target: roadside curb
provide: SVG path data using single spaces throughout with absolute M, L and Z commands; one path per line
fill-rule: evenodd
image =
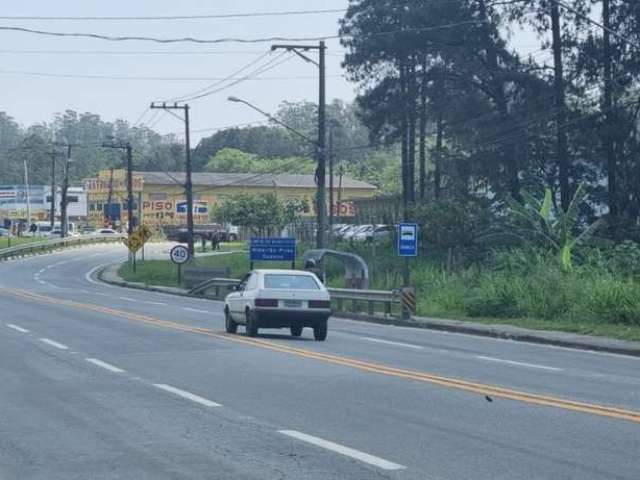
M 548 345 L 575 349 L 619 354 L 629 356 L 640 357 L 640 342 L 635 342 L 556 331 L 534 330 L 507 325 L 494 324 L 490 325 L 457 320 L 451 320 L 416 317 L 409 321 L 401 319 L 376 316 L 372 317 L 362 314 L 333 313 L 335 317 L 373 323 L 403 327 L 418 328 L 471 335 L 529 343 Z
M 402 327 L 418 328 L 487 337 L 529 343 L 556 346 L 580 350 L 612 353 L 636 357 L 640 357 L 640 342 L 635 342 L 555 331 L 533 330 L 508 325 L 488 324 L 481 324 L 465 321 L 440 319 L 420 317 L 414 317 L 410 320 L 353 313 L 335 312 L 333 317 L 365 322 Z M 188 290 L 174 287 L 151 286 L 141 283 L 128 282 L 121 279 L 117 273 L 120 264 L 112 264 L 99 269 L 95 274 L 98 281 L 117 286 L 194 298 L 205 298 L 213 301 L 220 300 L 207 297 L 189 295 Z

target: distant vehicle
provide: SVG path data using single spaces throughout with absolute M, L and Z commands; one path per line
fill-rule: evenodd
M 237 241 L 239 237 L 239 232 L 238 227 L 229 225 L 225 226 L 218 224 L 209 224 L 205 225 L 194 225 L 194 241 L 198 242 L 202 240 L 208 241 L 227 242 Z M 188 230 L 186 226 L 165 226 L 163 230 L 168 240 L 180 243 L 188 243 Z
M 367 241 L 371 241 L 385 239 L 390 238 L 393 233 L 396 229 L 396 227 L 391 225 L 376 225 L 374 229 L 368 232 L 366 238 Z
M 327 321 L 331 313 L 330 295 L 326 288 L 312 272 L 292 270 L 254 270 L 245 276 L 234 292 L 230 293 L 225 300 L 225 328 L 228 333 L 236 333 L 239 324 L 245 325 L 247 336 L 253 337 L 257 335 L 260 328 L 290 328 L 292 336 L 300 336 L 304 327 L 313 328 L 315 341 L 324 341 L 327 336 Z
M 99 229 L 95 232 L 98 234 L 102 234 L 107 235 L 117 234 L 117 232 L 115 230 L 106 228 L 101 228 L 103 229 Z
M 349 238 L 350 240 L 357 241 L 365 241 L 373 234 L 375 227 L 374 225 L 362 225 Z
M 83 226 L 80 231 L 82 235 L 88 235 L 95 234 L 97 230 L 96 229 L 95 227 L 91 226 Z
M 10 234 L 9 230 L 4 228 L 0 228 L 0 237 L 8 237 Z

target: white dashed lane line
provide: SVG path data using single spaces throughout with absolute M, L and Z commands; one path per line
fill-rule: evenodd
M 560 368 L 543 365 L 514 361 L 485 356 L 477 356 L 476 358 L 481 360 L 499 363 L 503 363 L 509 365 L 531 368 L 546 370 L 551 371 L 564 371 L 564 369 Z
M 186 391 L 164 384 L 154 384 L 154 386 L 162 390 L 172 393 L 176 395 L 207 407 L 220 407 L 221 405 L 217 403 L 202 397 Z
M 86 358 L 85 360 L 90 363 L 113 373 L 122 373 L 126 371 L 106 362 L 104 362 L 98 359 L 94 358 Z
M 400 342 L 384 340 L 370 337 L 364 337 L 363 339 L 367 341 L 377 343 L 389 345 L 402 347 L 414 349 L 423 351 L 424 347 L 418 345 Z
M 21 333 L 30 333 L 30 331 L 29 330 L 14 324 L 6 324 L 7 327 L 12 329 Z
M 132 298 L 120 296 L 121 297 L 118 297 L 119 299 L 132 302 L 137 302 L 138 300 Z
M 405 469 L 406 467 L 372 455 L 329 441 L 293 430 L 280 430 L 279 433 L 316 446 L 322 448 L 326 449 L 385 470 L 398 470 Z
M 47 338 L 40 338 L 39 340 L 44 343 L 59 349 L 64 350 L 68 350 L 68 346 L 65 345 Z
M 150 305 L 163 306 L 167 306 L 167 304 L 166 303 L 151 301 L 143 301 L 142 303 Z
M 187 307 L 182 307 L 183 309 L 184 310 L 196 313 L 199 313 L 210 314 L 210 312 L 205 310 L 203 310 Z

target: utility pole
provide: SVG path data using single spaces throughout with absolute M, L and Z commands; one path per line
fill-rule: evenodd
M 317 150 L 318 164 L 316 172 L 317 194 L 317 229 L 316 244 L 317 248 L 325 248 L 326 242 L 327 205 L 326 198 L 326 122 L 326 46 L 325 41 L 320 41 L 318 45 L 310 45 L 280 44 L 272 45 L 271 50 L 285 49 L 297 55 L 307 62 L 314 64 L 319 68 L 319 93 L 318 116 L 318 135 Z M 301 51 L 317 50 L 319 54 L 319 61 L 317 62 L 300 52 Z
M 152 101 L 150 109 L 177 110 L 183 110 L 184 114 L 185 131 L 186 165 L 186 171 L 185 190 L 187 205 L 187 234 L 188 248 L 190 256 L 194 256 L 194 230 L 193 207 L 193 197 L 192 174 L 190 139 L 189 116 L 189 105 L 176 103 L 167 105 L 165 102 L 158 104 Z
M 61 237 L 64 238 L 68 235 L 68 224 L 67 213 L 68 201 L 67 196 L 69 184 L 69 166 L 71 159 L 71 154 L 72 146 L 69 144 L 66 145 L 67 151 L 66 159 L 64 165 L 64 174 L 61 195 Z
M 27 160 L 24 160 L 24 168 L 25 190 L 26 197 L 27 213 L 27 228 L 29 229 L 31 225 L 31 214 L 30 195 Z
M 334 219 L 334 161 L 335 157 L 333 147 L 333 128 L 330 128 L 329 131 L 329 228 L 328 230 L 330 241 L 332 238 Z
M 114 169 L 112 166 L 110 169 L 110 174 L 108 191 L 106 215 L 107 225 L 111 225 L 112 215 L 111 209 L 113 198 L 113 181 Z
M 51 187 L 50 210 L 50 219 L 51 231 L 53 231 L 55 224 L 55 210 L 57 192 L 56 191 L 56 156 L 59 154 L 53 148 L 49 155 L 51 158 Z

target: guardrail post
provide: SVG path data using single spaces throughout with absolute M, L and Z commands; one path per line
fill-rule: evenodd
M 374 301 L 370 300 L 368 302 L 368 314 L 371 316 L 375 315 L 374 314 Z
M 337 301 L 337 309 L 338 311 L 342 311 L 344 307 L 344 302 L 342 298 L 338 298 Z
M 356 313 L 357 311 L 357 301 L 356 299 L 352 299 L 352 307 L 351 309 L 353 313 Z
M 392 302 L 388 301 L 389 302 L 384 302 L 385 314 L 387 316 L 391 316 L 392 314 Z

